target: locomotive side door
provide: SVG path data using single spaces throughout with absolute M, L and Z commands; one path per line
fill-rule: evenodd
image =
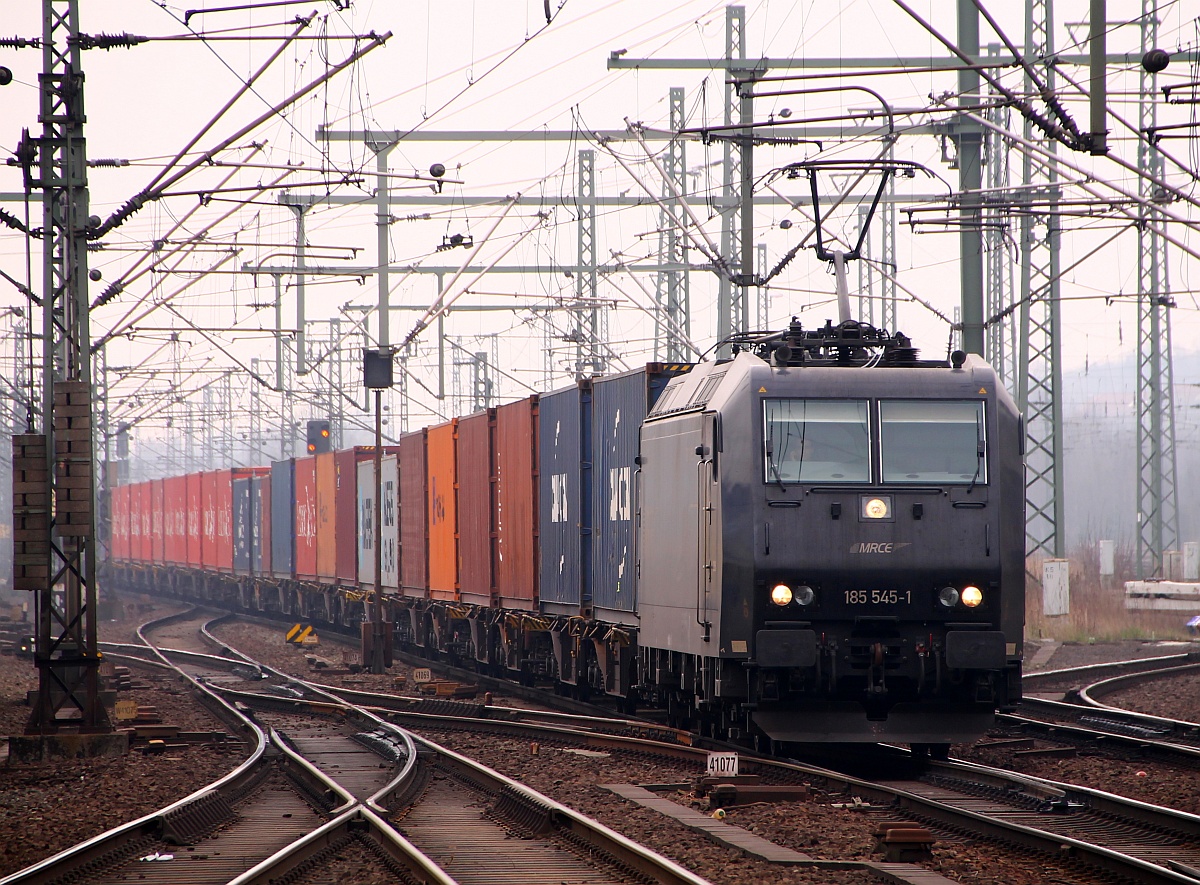
M 696 492 L 697 546 L 699 553 L 696 564 L 696 623 L 703 632 L 703 642 L 710 642 L 714 614 L 719 609 L 720 549 L 720 522 L 717 507 L 718 502 L 720 441 L 720 414 L 707 412 L 703 417 L 701 439 L 701 444 L 696 447 Z

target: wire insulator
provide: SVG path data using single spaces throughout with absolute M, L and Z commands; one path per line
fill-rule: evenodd
M 15 216 L 0 208 L 0 223 L 20 232 L 25 233 L 29 232 L 22 221 Z
M 20 37 L 6 38 L 0 37 L 0 48 L 20 49 L 25 48 L 40 48 L 42 42 L 37 38 L 24 38 Z
M 126 167 L 130 165 L 129 159 L 107 158 L 100 158 L 86 161 L 89 167 L 104 168 L 111 168 Z
M 143 207 L 150 197 L 144 194 L 138 194 L 133 197 L 98 228 L 90 229 L 88 233 L 88 239 L 99 239 L 122 223 Z
M 98 308 L 106 304 L 118 295 L 124 290 L 124 283 L 120 280 L 116 280 L 107 287 L 104 291 L 92 304 L 92 309 Z
M 94 36 L 80 33 L 74 39 L 81 49 L 100 49 L 109 50 L 115 48 L 131 48 L 136 45 L 148 41 L 148 37 L 125 33 L 117 34 L 107 34 L 103 33 Z

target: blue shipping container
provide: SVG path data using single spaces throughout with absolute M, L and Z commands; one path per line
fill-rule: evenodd
M 253 533 L 251 497 L 251 478 L 233 479 L 232 486 L 233 550 L 233 569 L 236 574 L 248 574 L 250 569 L 250 550 Z
M 283 578 L 291 578 L 294 573 L 295 547 L 295 508 L 294 503 L 295 481 L 294 459 L 273 463 L 271 467 L 271 566 L 273 575 Z
M 637 603 L 634 521 L 637 477 L 635 460 L 639 454 L 640 424 L 671 378 L 691 367 L 649 364 L 645 368 L 593 380 L 592 415 L 592 592 L 594 609 L 598 617 L 612 617 L 618 613 L 628 613 L 631 619 Z
M 544 610 L 556 613 L 576 614 L 580 605 L 591 606 L 591 381 L 585 380 L 572 387 L 542 395 L 539 401 L 539 557 L 539 595 Z

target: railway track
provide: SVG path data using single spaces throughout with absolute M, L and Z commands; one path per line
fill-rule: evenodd
M 703 879 L 590 820 L 470 760 L 423 740 L 419 747 L 406 732 L 317 688 L 270 672 L 246 656 L 224 648 L 228 658 L 208 654 L 200 616 L 190 613 L 163 619 L 151 643 L 147 631 L 138 631 L 146 646 L 126 649 L 175 669 L 205 699 L 250 736 L 254 752 L 232 775 L 165 810 L 111 831 L 3 880 L 8 883 L 69 882 L 266 883 L 340 861 L 340 854 L 351 846 L 362 849 L 400 881 L 433 883 L 506 882 L 671 883 L 705 885 Z M 235 706 L 219 697 L 225 691 L 242 698 Z M 157 643 L 169 640 L 186 648 L 168 650 Z M 392 815 L 407 822 L 402 831 L 387 819 Z
M 313 683 L 270 670 L 214 639 L 194 616 L 170 618 L 153 640 L 187 646 L 172 650 L 128 646 L 123 652 L 159 656 L 218 701 L 219 709 L 251 713 L 241 728 L 262 736 L 246 742 L 259 762 L 253 774 L 243 773 L 237 790 L 210 788 L 176 805 L 204 823 L 165 839 L 168 810 L 127 826 L 123 843 L 112 832 L 9 878 L 4 883 L 66 881 L 70 870 L 86 870 L 84 881 L 271 882 L 287 870 L 334 869 L 354 852 L 404 882 L 704 881 L 679 868 L 663 871 L 656 856 L 587 821 L 583 816 L 431 740 L 405 737 L 405 729 L 479 731 L 608 753 L 626 753 L 673 760 L 700 773 L 707 751 L 670 730 L 620 717 L 551 713 L 449 701 L 430 702 L 425 709 L 393 696 Z M 744 768 L 770 784 L 808 783 L 849 797 L 874 819 L 906 819 L 950 842 L 965 835 L 999 841 L 1070 866 L 1084 882 L 1095 869 L 1136 882 L 1192 882 L 1200 875 L 1200 819 L 1077 787 L 962 763 L 934 763 L 921 772 L 872 782 L 816 767 L 744 754 Z M 892 864 L 887 872 L 894 882 L 939 880 L 916 865 Z M 868 861 L 813 861 L 814 867 L 867 870 L 884 867 Z M 481 871 L 486 862 L 514 874 L 510 879 Z M 176 860 L 142 860 L 156 854 L 174 854 Z M 516 859 L 501 851 L 518 847 Z
M 1196 654 L 1161 657 L 1033 674 L 1030 686 L 1017 714 L 999 715 L 996 720 L 1007 730 L 1010 742 L 1033 738 L 1069 747 L 1085 747 L 1092 751 L 1109 752 L 1128 758 L 1139 758 L 1192 769 L 1200 768 L 1200 724 L 1137 712 L 1105 704 L 1102 699 L 1114 693 L 1148 681 L 1194 672 L 1200 667 Z
M 881 817 L 907 816 L 950 839 L 964 832 L 993 839 L 1140 882 L 1195 882 L 1200 870 L 1200 818 L 1088 789 L 968 763 L 933 763 L 917 775 L 869 782 L 822 769 L 745 754 L 745 769 L 775 783 L 820 782 L 830 790 L 868 799 L 873 813 Z M 668 733 L 651 737 L 638 735 L 627 719 L 534 712 L 443 700 L 424 709 L 390 695 L 327 687 L 335 697 L 349 696 L 385 716 L 413 727 L 485 732 L 567 744 L 583 749 L 643 753 L 692 762 L 698 771 L 708 751 Z

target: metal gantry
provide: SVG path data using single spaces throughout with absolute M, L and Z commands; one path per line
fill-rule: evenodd
M 727 270 L 719 273 L 716 338 L 719 342 L 746 327 L 747 279 L 753 272 L 753 267 L 743 267 L 742 236 L 753 237 L 753 225 L 743 234 L 746 213 L 742 209 L 753 204 L 753 194 L 744 191 L 744 185 L 752 170 L 752 150 L 751 133 L 748 129 L 743 140 L 723 139 L 721 143 L 723 152 L 719 251 L 728 268 L 737 268 L 739 279 L 735 281 Z M 745 7 L 729 5 L 726 9 L 725 59 L 730 82 L 725 85 L 723 122 L 726 127 L 752 122 L 752 101 L 750 97 L 750 85 L 736 82 L 746 67 Z M 718 355 L 729 356 L 728 347 L 718 349 Z
M 1145 222 L 1153 212 L 1143 208 L 1143 222 L 1138 228 L 1138 255 L 1137 446 L 1137 550 L 1136 563 L 1139 577 L 1163 577 L 1164 552 L 1179 546 L 1176 475 L 1175 422 L 1171 357 L 1170 312 L 1174 304 L 1170 294 L 1165 239 L 1156 227 Z M 1154 128 L 1157 118 L 1157 74 L 1143 68 L 1140 78 L 1138 165 L 1146 174 L 1139 178 L 1139 195 L 1153 204 L 1161 198 L 1152 179 L 1162 180 L 1164 171 L 1163 157 L 1146 133 Z M 1142 54 L 1158 47 L 1158 0 L 1142 0 L 1140 21 Z
M 656 308 L 665 322 L 655 322 L 655 357 L 672 363 L 687 360 L 687 350 L 678 332 L 690 337 L 690 279 L 686 267 L 687 257 L 686 240 L 682 233 L 687 223 L 686 214 L 677 196 L 684 197 L 688 194 L 685 143 L 683 137 L 674 137 L 660 158 L 667 177 L 662 188 L 663 202 L 659 211 L 659 231 L 658 238 L 659 262 L 665 268 L 656 274 Z M 672 87 L 669 91 L 669 129 L 677 133 L 685 125 L 684 88 Z
M 1006 205 L 1010 181 L 1010 170 L 1007 158 L 1008 143 L 1000 130 L 1007 130 L 1011 123 L 1011 109 L 998 101 L 999 93 L 989 84 L 989 104 L 993 106 L 985 112 L 985 117 L 999 128 L 986 132 L 984 151 L 987 189 L 990 197 L 985 201 L 984 220 L 984 242 L 986 265 L 986 352 L 990 362 L 1010 391 L 1018 390 L 1016 358 L 1018 343 L 1013 267 L 1010 252 L 1011 233 L 1009 229 L 1010 214 Z M 987 51 L 988 61 L 995 61 L 1002 55 L 999 44 L 988 44 Z
M 608 336 L 604 332 L 605 315 L 598 305 L 597 236 L 595 166 L 595 151 L 587 149 L 579 151 L 577 161 L 577 194 L 576 198 L 577 258 L 578 271 L 575 275 L 576 306 L 572 331 L 575 347 L 575 372 L 577 379 L 606 372 L 607 360 L 601 349 Z

